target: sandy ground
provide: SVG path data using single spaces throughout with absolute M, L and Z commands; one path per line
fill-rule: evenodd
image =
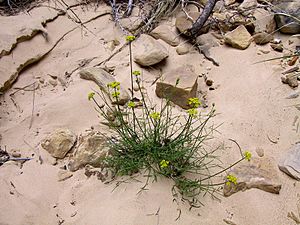
M 144 183 L 134 182 L 123 184 L 113 191 L 115 184 L 105 184 L 93 177 L 87 179 L 82 170 L 75 172 L 72 178 L 62 182 L 58 182 L 59 165 L 53 166 L 53 160 L 46 151 L 41 148 L 40 142 L 45 136 L 58 127 L 67 127 L 79 134 L 93 126 L 97 129 L 102 129 L 92 104 L 87 101 L 87 92 L 96 87 L 95 83 L 80 79 L 77 70 L 72 74 L 67 89 L 58 84 L 54 87 L 48 83 L 50 75 L 61 76 L 75 68 L 82 59 L 96 57 L 90 65 L 96 64 L 110 55 L 110 51 L 105 43 L 114 39 L 124 40 L 108 14 L 86 25 L 94 34 L 84 29 L 78 29 L 66 37 L 45 59 L 23 71 L 11 90 L 1 97 L 0 116 L 0 145 L 11 152 L 15 149 L 20 151 L 24 157 L 34 157 L 21 168 L 13 162 L 6 163 L 0 167 L 0 225 L 50 224 L 103 225 L 128 225 L 155 224 L 166 225 L 175 224 L 188 225 L 209 224 L 218 225 L 226 224 L 222 219 L 228 219 L 238 225 L 292 225 L 297 224 L 286 216 L 291 211 L 297 213 L 297 204 L 300 200 L 300 183 L 278 171 L 282 188 L 279 195 L 271 194 L 257 189 L 253 189 L 237 193 L 227 198 L 221 197 L 220 201 L 211 199 L 208 195 L 202 198 L 203 207 L 190 210 L 187 204 L 172 202 L 173 198 L 171 192 L 172 183 L 162 179 L 148 186 L 149 190 L 137 194 Z M 210 92 L 206 86 L 208 104 L 215 103 L 218 115 L 214 120 L 216 124 L 223 124 L 219 129 L 220 134 L 216 134 L 216 142 L 224 141 L 226 148 L 221 152 L 224 163 L 229 163 L 238 158 L 239 152 L 229 138 L 235 139 L 243 148 L 255 153 L 256 148 L 263 148 L 265 156 L 273 158 L 275 165 L 286 150 L 299 140 L 299 134 L 295 130 L 293 123 L 295 116 L 300 114 L 296 108 L 290 106 L 297 103 L 298 99 L 285 99 L 293 90 L 280 82 L 281 68 L 278 61 L 256 64 L 254 62 L 278 55 L 273 51 L 266 55 L 257 55 L 258 48 L 270 49 L 269 46 L 258 47 L 252 43 L 248 49 L 243 51 L 224 46 L 214 48 L 211 53 L 221 64 L 217 68 L 196 52 L 178 56 L 174 48 L 163 43 L 168 49 L 170 55 L 162 70 L 167 71 L 179 64 L 193 64 L 198 74 L 208 71 L 208 77 L 214 80 L 217 89 Z M 46 25 L 49 37 L 56 37 L 75 25 L 65 15 Z M 13 103 L 9 96 L 15 89 L 39 81 L 40 77 L 46 81 L 35 92 L 34 118 L 30 129 L 33 99 L 33 91 L 19 91 L 14 97 L 17 107 Z M 151 82 L 155 80 L 157 70 L 143 71 L 145 83 L 150 96 L 156 101 L 158 100 L 154 95 L 155 86 L 151 86 Z M 83 11 L 79 8 L 74 9 L 84 21 L 105 10 L 102 5 L 95 13 L 92 9 Z M 126 85 L 127 79 L 125 74 L 117 71 L 128 71 L 128 67 L 121 64 L 116 70 L 117 78 Z M 127 49 L 112 59 L 117 62 L 126 62 Z M 31 45 L 29 49 L 40 47 L 32 44 L 33 40 L 18 45 L 14 51 L 21 49 L 22 44 Z M 38 159 L 39 155 L 44 160 L 41 165 Z M 271 143 L 267 136 L 278 143 Z M 181 209 L 180 219 L 175 220 Z M 143 182 L 144 178 L 140 175 L 139 180 Z M 1 26 L 0 31 L 6 28 Z

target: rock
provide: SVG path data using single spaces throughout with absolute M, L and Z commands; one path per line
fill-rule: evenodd
M 134 61 L 140 65 L 145 66 L 150 66 L 156 64 L 160 62 L 169 56 L 167 49 L 152 37 L 148 35 L 144 34 L 142 34 L 134 44 L 134 50 L 133 48 L 134 56 Z
M 54 87 L 56 87 L 58 83 L 57 80 L 51 79 L 50 78 L 48 82 Z
M 300 180 L 300 143 L 297 143 L 288 150 L 284 155 L 279 162 L 279 169 L 293 178 L 297 180 Z
M 226 0 L 224 1 L 226 6 L 228 6 L 233 4 L 237 1 L 235 0 Z
M 208 86 L 212 86 L 213 84 L 213 80 L 209 79 L 206 80 L 206 85 Z
M 256 148 L 256 152 L 259 157 L 263 157 L 264 155 L 264 150 L 261 148 Z
M 183 13 L 179 13 L 176 19 L 175 25 L 178 30 L 180 33 L 181 34 L 186 34 L 186 31 L 192 27 L 193 22 Z M 209 24 L 209 20 L 208 20 L 201 29 L 200 32 L 200 34 L 207 33 L 209 30 L 210 26 L 206 24 Z M 201 13 L 197 11 L 198 12 L 189 12 L 189 16 L 193 19 L 194 22 L 199 17 Z
M 73 173 L 70 172 L 65 170 L 60 170 L 58 173 L 58 180 L 59 182 L 64 181 L 68 179 L 73 176 Z
M 85 174 L 87 177 L 96 176 L 98 180 L 101 180 L 103 182 L 107 180 L 107 179 L 112 177 L 110 171 L 106 168 L 95 168 L 89 165 L 86 165 L 85 168 Z
M 247 30 L 243 25 L 240 25 L 234 30 L 225 34 L 225 43 L 232 46 L 233 47 L 239 49 L 243 49 L 241 50 L 248 48 L 251 42 L 251 38 L 252 39 L 250 34 Z
M 193 71 L 193 66 L 185 65 L 166 73 L 162 77 L 162 81 L 156 83 L 156 89 L 155 91 L 157 96 L 161 98 L 167 98 L 177 105 L 185 109 L 191 108 L 188 104 L 188 99 L 196 96 L 198 84 L 197 80 L 198 76 Z M 176 85 L 176 80 L 179 79 L 178 85 Z
M 262 33 L 273 34 L 276 29 L 276 23 L 274 19 L 274 14 L 267 11 L 267 10 L 260 8 L 258 8 L 254 11 L 253 16 L 255 20 L 254 22 L 253 20 L 254 29 L 254 33 Z
M 252 9 L 256 8 L 258 3 L 257 2 L 256 0 L 245 0 L 239 5 L 238 10 L 243 12 L 244 11 L 250 11 L 248 10 Z
M 281 33 L 290 34 L 299 34 L 300 32 L 300 21 L 299 23 L 300 15 L 300 2 L 298 1 L 291 1 L 289 2 L 281 3 L 275 6 L 277 12 L 286 14 L 291 16 L 288 16 L 276 14 L 275 15 L 275 19 L 277 26 Z M 296 20 L 293 17 L 299 18 Z
M 294 74 L 289 74 L 287 75 L 286 76 L 286 82 L 290 87 L 294 88 L 298 87 L 298 83 L 297 76 Z
M 115 81 L 114 77 L 103 69 L 101 68 L 89 67 L 91 68 L 87 68 L 83 69 L 79 72 L 80 76 L 80 78 L 93 81 L 99 86 L 101 90 L 108 94 L 110 94 L 108 88 L 107 89 L 107 84 Z M 113 103 L 115 104 L 124 105 L 129 101 L 130 97 L 128 93 L 125 88 L 124 89 L 121 83 L 120 88 L 120 95 L 118 101 L 114 101 Z
M 210 47 L 208 48 L 214 47 L 218 47 L 219 45 L 219 44 L 216 38 L 210 33 L 206 33 L 208 34 L 203 34 L 198 36 L 196 39 L 196 44 L 203 46 L 205 46 L 203 45 Z
M 122 27 L 131 32 L 134 32 L 135 31 L 143 25 L 144 23 L 141 17 L 137 16 L 133 16 L 129 17 L 120 19 L 120 23 Z
M 78 144 L 71 161 L 70 161 L 68 166 L 70 170 L 71 171 L 75 171 L 86 166 L 86 165 L 90 165 L 94 167 L 101 167 L 103 164 L 103 159 L 108 155 L 109 151 L 107 145 L 106 147 L 106 142 L 107 140 L 102 134 L 95 131 L 91 131 L 83 134 L 79 137 Z
M 283 44 L 281 43 L 278 44 L 272 43 L 269 45 L 271 46 L 273 50 L 280 52 L 283 52 Z
M 263 45 L 268 43 L 273 40 L 273 35 L 269 34 L 265 32 L 259 32 L 261 33 L 257 33 L 252 36 L 254 40 L 255 43 L 259 45 Z
M 228 197 L 229 196 L 239 191 L 244 191 L 248 189 L 255 188 L 261 189 L 261 190 L 272 193 L 279 194 L 281 188 L 281 184 L 279 184 L 277 171 L 272 159 L 266 158 L 253 158 L 249 161 L 244 161 L 239 164 L 235 167 L 234 166 L 233 170 L 229 173 L 237 177 L 237 184 L 224 185 L 224 196 Z
M 155 29 L 151 31 L 150 35 L 154 37 L 156 39 L 160 39 L 164 41 L 170 45 L 173 46 L 178 46 L 180 42 L 179 41 L 178 35 L 172 31 L 170 27 L 166 25 L 161 25 L 155 28 Z
M 61 128 L 56 130 L 47 137 L 41 142 L 41 146 L 55 158 L 59 158 L 60 159 L 64 158 L 67 153 L 71 150 L 75 143 L 77 138 L 75 134 L 70 130 L 65 128 Z
M 183 55 L 189 53 L 191 46 L 188 46 L 190 45 L 184 43 L 184 44 L 179 45 L 176 49 L 177 54 L 179 55 Z
M 17 150 L 13 150 L 11 154 L 12 157 L 16 158 L 20 158 L 21 157 L 21 153 Z

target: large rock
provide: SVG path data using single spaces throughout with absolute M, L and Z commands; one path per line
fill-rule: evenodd
M 285 153 L 279 163 L 279 169 L 295 179 L 300 180 L 300 142 L 289 149 L 287 153 Z
M 75 171 L 86 166 L 86 165 L 90 165 L 94 167 L 102 167 L 104 158 L 108 155 L 109 151 L 107 146 L 106 145 L 107 139 L 100 133 L 98 133 L 93 131 L 81 135 L 79 138 L 77 148 L 75 151 L 71 161 L 69 163 L 69 167 L 70 171 Z
M 77 137 L 76 136 L 71 130 L 63 128 L 61 128 L 56 130 L 48 136 L 41 142 L 41 146 L 47 151 L 54 157 L 56 158 L 63 159 L 66 155 L 71 149 L 74 145 L 76 141 Z
M 178 35 L 172 31 L 170 27 L 166 25 L 161 25 L 155 28 L 155 29 L 151 31 L 150 35 L 157 39 L 160 39 L 164 41 L 170 45 L 173 46 L 178 46 L 180 42 L 179 41 Z
M 160 62 L 169 56 L 167 49 L 163 46 L 156 40 L 152 37 L 148 35 L 144 34 L 143 33 L 135 43 L 134 41 L 134 47 L 133 51 L 134 55 L 134 61 L 142 66 L 150 66 L 156 64 Z
M 193 23 L 194 22 L 195 22 L 200 15 L 202 13 L 193 11 L 194 12 L 189 12 L 189 14 L 190 18 L 187 17 L 184 13 L 179 13 L 176 19 L 175 25 L 178 30 L 181 34 L 186 34 L 187 30 L 191 28 Z M 209 21 L 207 21 L 201 29 L 200 32 L 200 34 L 206 33 L 208 32 L 210 27 L 209 26 Z M 192 18 L 193 21 L 191 21 L 191 19 L 189 19 Z
M 290 34 L 299 34 L 300 32 L 300 1 L 298 0 L 297 1 L 293 1 L 282 3 L 279 4 L 275 6 L 277 8 L 275 8 L 278 13 L 283 13 L 287 15 L 283 15 L 275 14 L 275 19 L 277 24 L 277 28 L 283 33 Z
M 108 94 L 110 94 L 108 88 L 107 89 L 107 84 L 115 81 L 114 77 L 109 73 L 104 70 L 105 69 L 99 68 L 92 67 L 83 69 L 79 72 L 80 76 L 80 78 L 93 81 L 101 88 L 101 90 Z M 129 101 L 130 97 L 128 93 L 125 88 L 122 87 L 122 83 L 120 86 L 120 95 L 118 101 L 113 102 L 113 103 L 121 105 L 124 105 Z
M 235 167 L 234 166 L 233 170 L 229 173 L 237 177 L 237 184 L 229 184 L 231 185 L 224 184 L 224 196 L 229 196 L 239 191 L 244 191 L 248 189 L 255 188 L 261 189 L 261 190 L 272 193 L 279 194 L 282 185 L 278 181 L 278 175 L 276 166 L 273 162 L 274 160 L 267 158 L 253 158 L 249 161 L 244 161 L 239 164 Z
M 191 108 L 188 104 L 188 99 L 196 96 L 198 84 L 197 79 L 198 81 L 198 76 L 193 71 L 192 66 L 187 66 L 187 65 L 178 68 L 166 73 L 162 77 L 162 81 L 156 83 L 156 95 L 161 98 L 167 98 L 177 105 L 185 109 Z M 178 85 L 176 85 L 176 80 L 179 79 Z
M 225 34 L 225 43 L 235 48 L 244 50 L 245 49 L 250 45 L 252 38 L 250 34 L 247 30 L 243 25 L 240 25 L 234 30 Z

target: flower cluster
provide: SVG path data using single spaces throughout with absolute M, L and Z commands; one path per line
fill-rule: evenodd
M 114 81 L 109 83 L 106 85 L 110 88 L 120 90 L 120 82 Z
M 187 110 L 188 115 L 194 118 L 196 118 L 198 113 L 198 110 L 194 108 L 190 109 Z
M 127 42 L 131 42 L 135 40 L 135 36 L 131 35 L 127 35 L 129 36 L 126 36 L 126 40 Z
M 198 108 L 201 104 L 200 100 L 198 99 L 200 98 L 189 98 L 188 101 L 188 105 L 192 107 L 192 108 L 187 110 L 188 115 L 194 118 L 196 118 L 198 114 L 198 110 L 195 108 Z
M 245 151 L 244 154 L 244 158 L 249 161 L 250 161 L 250 160 L 252 156 L 251 152 L 247 151 Z
M 230 186 L 231 184 L 232 183 L 236 185 L 237 183 L 237 177 L 233 175 L 229 174 L 229 176 L 228 174 L 226 178 L 227 180 L 226 185 Z
M 141 74 L 141 72 L 137 70 L 136 70 L 131 73 L 136 76 L 142 75 Z
M 168 166 L 170 162 L 166 160 L 162 160 L 160 163 L 160 166 L 162 169 L 168 167 Z
M 130 101 L 128 103 L 128 107 L 130 108 L 134 108 L 136 105 L 134 102 Z
M 156 120 L 159 120 L 160 118 L 160 113 L 158 112 L 154 112 L 149 115 L 152 119 Z
M 95 94 L 94 92 L 90 92 L 88 95 L 88 99 L 90 102 L 91 98 L 92 100 Z

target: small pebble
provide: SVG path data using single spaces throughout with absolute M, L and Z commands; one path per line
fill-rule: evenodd
M 259 157 L 263 157 L 264 155 L 264 150 L 261 148 L 256 148 L 256 152 Z

